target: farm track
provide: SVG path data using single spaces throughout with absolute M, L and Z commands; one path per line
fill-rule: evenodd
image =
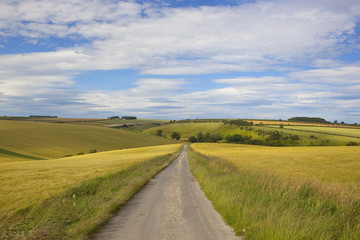
M 199 185 L 190 172 L 189 169 L 186 156 L 186 145 L 179 157 L 171 164 L 153 179 L 126 204 L 114 218 L 109 221 L 99 233 L 94 236 L 94 240 L 101 239 L 136 239 L 140 240 L 165 239 L 195 239 L 199 240 L 206 239 L 242 239 L 235 236 L 233 230 L 227 226 L 221 217 L 214 209 L 210 201 L 206 198 Z

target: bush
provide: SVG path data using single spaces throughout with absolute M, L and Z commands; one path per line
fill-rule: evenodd
M 76 154 L 78 155 L 84 155 L 84 153 L 83 152 L 79 152 L 79 153 Z
M 162 134 L 163 130 L 159 129 L 156 131 L 156 135 L 158 136 L 162 136 Z
M 241 126 L 253 126 L 253 122 L 248 122 L 243 120 L 237 119 L 239 120 L 234 120 L 227 122 L 229 124 Z
M 173 139 L 179 140 L 180 138 L 180 133 L 176 132 L 172 132 L 171 137 Z
M 347 143 L 346 146 L 358 146 L 359 144 L 357 142 L 351 141 Z
M 193 143 L 196 142 L 197 142 L 197 140 L 195 136 L 190 136 L 188 140 Z
M 98 151 L 94 149 L 92 149 L 92 151 L 91 149 L 89 153 L 96 153 Z

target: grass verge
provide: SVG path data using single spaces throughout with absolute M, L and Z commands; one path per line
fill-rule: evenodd
M 208 199 L 212 201 L 215 208 L 223 217 L 227 223 L 233 227 L 237 235 L 243 236 L 248 239 L 360 239 L 360 204 L 359 200 L 340 201 L 320 191 L 321 187 L 308 180 L 283 178 L 273 174 L 253 171 L 248 169 L 239 169 L 232 162 L 211 157 L 207 157 L 190 150 L 188 156 L 191 171 L 199 182 Z
M 94 233 L 109 219 L 138 191 L 152 178 L 176 158 L 180 152 L 180 149 L 178 152 L 154 158 L 148 161 L 137 163 L 124 170 L 104 176 L 85 181 L 70 189 L 63 193 L 45 200 L 41 203 L 19 211 L 0 225 L 0 239 L 89 239 L 92 233 Z

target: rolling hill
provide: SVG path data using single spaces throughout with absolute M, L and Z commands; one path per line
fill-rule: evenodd
M 8 120 L 0 120 L 0 161 L 7 161 L 37 159 L 49 159 L 58 158 L 70 155 L 84 154 L 88 153 L 92 150 L 101 151 L 151 146 L 178 143 L 172 140 L 153 136 L 115 129 L 111 129 L 103 127 L 60 123 L 52 123 Z

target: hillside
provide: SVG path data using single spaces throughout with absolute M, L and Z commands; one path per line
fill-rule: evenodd
M 184 123 L 184 122 L 168 124 L 155 127 L 144 130 L 145 133 L 156 134 L 158 130 L 162 130 L 162 135 L 169 137 L 173 131 L 181 134 L 181 139 L 186 140 L 191 136 L 197 137 L 198 133 L 201 131 L 205 138 L 207 132 L 210 137 L 217 135 L 223 139 L 219 140 L 219 137 L 213 137 L 219 142 L 226 142 L 243 143 L 259 145 L 288 146 L 329 146 L 346 145 L 352 142 L 358 144 L 360 143 L 360 129 L 356 128 L 345 128 L 325 126 L 305 126 L 287 125 L 287 123 L 279 121 L 276 125 L 270 125 L 255 123 L 258 125 L 250 126 L 239 126 L 232 124 L 226 124 L 222 122 L 204 122 Z M 210 142 L 215 140 L 210 138 Z M 232 137 L 237 134 L 236 138 Z
M 27 121 L 0 120 L 0 161 L 26 160 L 31 159 L 48 159 L 64 157 L 68 155 L 85 154 L 90 152 L 91 150 L 102 151 L 140 147 L 177 143 L 169 139 L 162 138 L 115 129 L 111 129 L 103 127 L 60 123 L 31 122 Z

